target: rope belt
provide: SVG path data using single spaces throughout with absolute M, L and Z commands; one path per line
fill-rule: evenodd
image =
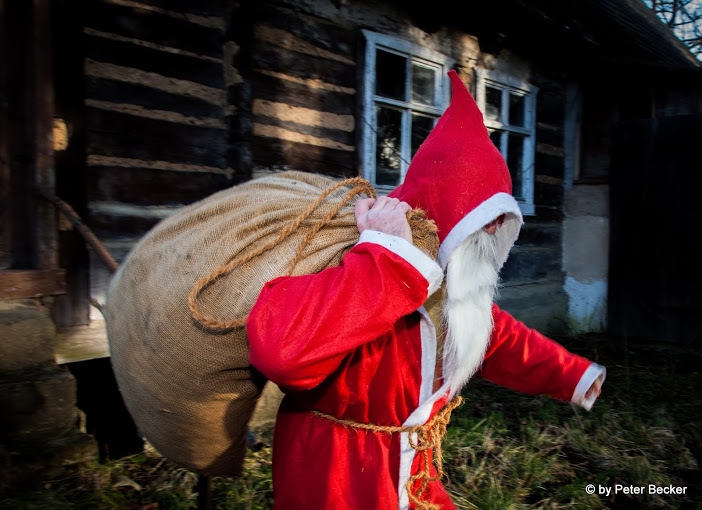
M 443 475 L 443 463 L 441 443 L 447 429 L 451 413 L 455 408 L 462 404 L 462 397 L 458 396 L 452 400 L 431 419 L 423 425 L 407 426 L 383 426 L 356 422 L 351 420 L 345 420 L 317 411 L 312 411 L 312 413 L 338 424 L 354 429 L 392 434 L 399 433 L 408 433 L 410 446 L 421 456 L 421 469 L 409 479 L 405 486 L 411 501 L 421 510 L 438 510 L 439 506 L 420 499 L 430 483 L 440 480 Z M 436 460 L 437 473 L 435 477 L 430 476 L 431 453 L 433 452 Z M 413 492 L 412 487 L 417 481 L 421 481 L 417 490 Z M 416 434 L 416 441 L 412 438 Z

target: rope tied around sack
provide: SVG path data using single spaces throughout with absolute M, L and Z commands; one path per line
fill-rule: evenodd
M 410 445 L 421 456 L 420 463 L 420 470 L 408 480 L 405 486 L 410 500 L 420 510 L 439 510 L 439 505 L 423 500 L 422 495 L 430 483 L 440 480 L 443 476 L 443 460 L 441 443 L 446 433 L 451 414 L 454 409 L 461 405 L 464 400 L 458 395 L 443 408 L 430 420 L 422 425 L 408 426 L 383 426 L 356 422 L 352 420 L 345 420 L 317 411 L 312 411 L 313 414 L 324 418 L 341 425 L 354 429 L 392 434 L 397 433 L 407 433 Z M 436 476 L 430 476 L 431 458 L 432 451 L 436 460 Z M 414 485 L 418 480 L 420 483 L 416 491 L 412 490 Z M 416 433 L 416 441 L 412 438 Z
M 371 198 L 376 198 L 376 192 L 372 186 L 367 180 L 360 177 L 354 177 L 336 183 L 325 190 L 320 195 L 307 209 L 285 227 L 275 239 L 253 251 L 243 256 L 234 258 L 211 273 L 196 282 L 189 296 L 188 303 L 192 317 L 205 328 L 216 331 L 223 331 L 246 325 L 247 315 L 227 321 L 222 320 L 205 315 L 198 309 L 198 298 L 203 291 L 221 277 L 225 276 L 238 267 L 243 265 L 274 247 L 297 230 L 304 220 L 308 218 L 333 192 L 342 187 L 352 187 L 336 206 L 322 219 L 315 224 L 298 247 L 286 275 L 290 275 L 302 257 L 305 249 L 317 233 L 333 219 L 335 215 L 357 195 L 364 194 Z

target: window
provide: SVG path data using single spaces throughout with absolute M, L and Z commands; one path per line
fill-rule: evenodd
M 528 83 L 482 69 L 476 69 L 476 101 L 483 114 L 486 126 L 492 140 L 504 156 L 510 171 L 513 187 L 513 195 L 518 202 L 523 214 L 532 216 L 535 212 L 533 195 L 534 181 L 535 119 L 536 96 L 538 89 Z
M 450 92 L 447 74 L 453 63 L 449 58 L 404 40 L 364 30 L 366 41 L 363 115 L 362 124 L 363 176 L 371 182 L 380 192 L 392 190 L 403 181 L 411 159 L 447 106 Z

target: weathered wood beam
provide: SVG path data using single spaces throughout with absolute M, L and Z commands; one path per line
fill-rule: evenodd
M 65 270 L 61 269 L 55 269 L 51 270 L 4 270 L 0 271 L 0 299 L 22 299 L 65 294 L 66 290 L 65 277 Z
M 35 184 L 45 189 L 53 189 L 55 185 L 53 131 L 54 101 L 53 58 L 51 30 L 51 0 L 34 0 L 33 32 L 32 37 L 34 57 L 33 80 L 34 93 L 32 98 L 34 113 L 34 132 Z M 50 204 L 36 203 L 37 215 L 38 255 L 38 268 L 49 269 L 58 267 L 58 235 L 56 226 L 56 212 Z M 32 201 L 34 197 L 28 195 L 27 200 Z

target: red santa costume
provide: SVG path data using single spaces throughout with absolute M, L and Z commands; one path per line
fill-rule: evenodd
M 402 238 L 364 229 L 357 244 L 345 255 L 340 265 L 312 275 L 277 278 L 265 285 L 247 321 L 251 363 L 285 392 L 274 431 L 273 474 L 275 504 L 277 509 L 365 509 L 415 508 L 418 499 L 441 508 L 455 508 L 437 475 L 436 467 L 413 447 L 418 438 L 409 428 L 430 422 L 474 374 L 520 392 L 547 395 L 589 407 L 584 395 L 596 379 L 603 380 L 605 369 L 568 351 L 498 308 L 493 302 L 496 277 L 517 237 L 523 218 L 511 192 L 511 179 L 504 160 L 489 138 L 479 109 L 455 72 L 451 71 L 452 102 L 413 159 L 404 183 L 390 194 L 414 207 L 421 207 L 438 226 L 440 248 L 437 262 Z M 447 277 L 444 307 L 445 337 L 437 338 L 437 330 L 423 305 L 440 287 L 446 271 Z M 486 242 L 483 227 L 497 218 L 505 221 Z M 423 480 L 414 476 L 428 465 L 431 475 Z

